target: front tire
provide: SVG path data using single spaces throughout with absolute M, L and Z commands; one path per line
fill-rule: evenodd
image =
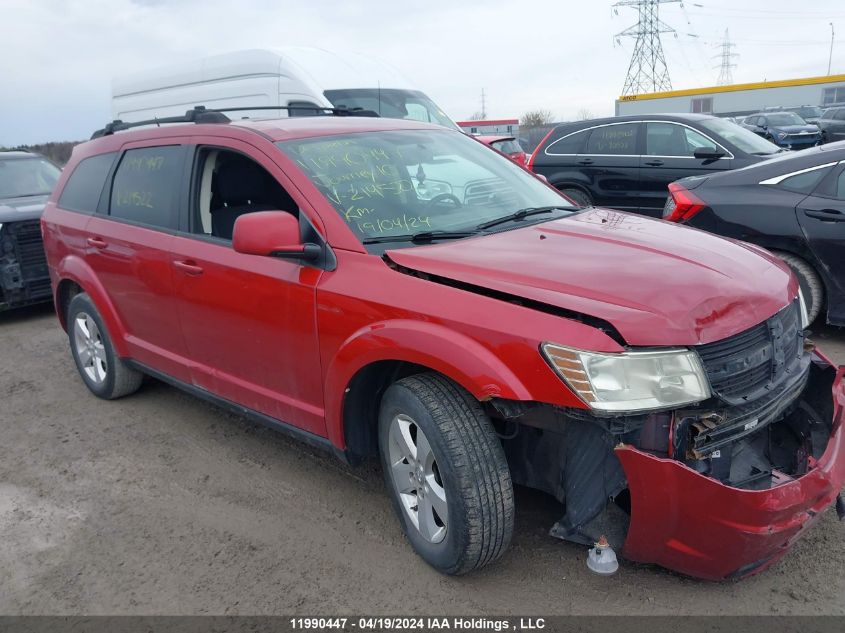
M 104 399 L 115 399 L 134 393 L 141 385 L 144 375 L 129 367 L 116 353 L 100 313 L 86 293 L 81 293 L 74 296 L 68 307 L 66 323 L 72 356 L 83 381 L 93 394 Z
M 512 482 L 502 447 L 489 419 L 473 396 L 446 378 L 436 374 L 421 374 L 402 379 L 389 387 L 382 399 L 379 418 L 379 447 L 385 479 L 394 507 L 404 531 L 417 554 L 438 571 L 452 575 L 463 574 L 482 567 L 498 559 L 508 547 L 513 533 L 514 507 Z
M 797 277 L 806 305 L 809 322 L 812 324 L 818 317 L 824 304 L 825 294 L 823 283 L 814 269 L 809 263 L 797 256 L 787 253 L 774 251 L 773 253 L 787 264 Z

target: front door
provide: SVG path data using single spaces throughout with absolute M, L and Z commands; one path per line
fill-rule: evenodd
M 213 138 L 199 140 L 194 162 L 196 186 L 189 212 L 172 244 L 172 266 L 183 334 L 192 365 L 193 384 L 232 402 L 322 436 L 326 434 L 315 309 L 316 287 L 322 271 L 295 261 L 237 253 L 231 247 L 232 229 L 239 214 L 275 209 L 299 215 L 299 205 L 287 191 L 294 190 L 276 165 L 264 154 L 246 143 Z
M 685 177 L 722 171 L 731 168 L 730 154 L 721 148 L 711 139 L 689 127 L 674 122 L 645 122 L 645 148 L 640 160 L 640 178 L 641 182 L 640 213 L 653 217 L 661 217 L 668 193 L 667 187 L 670 183 Z M 699 159 L 694 156 L 696 150 L 705 148 L 719 149 L 725 152 L 725 158 L 713 159 Z
M 829 319 L 840 322 L 845 320 L 845 257 L 842 252 L 845 247 L 845 166 L 839 165 L 825 179 L 813 193 L 798 204 L 797 211 L 798 220 L 810 248 L 825 274 L 828 291 L 827 296 Z

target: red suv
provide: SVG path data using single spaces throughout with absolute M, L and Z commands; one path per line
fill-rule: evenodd
M 546 491 L 566 505 L 552 534 L 589 545 L 603 534 L 630 560 L 652 562 L 711 580 L 749 575 L 770 566 L 836 500 L 845 478 L 842 373 L 804 338 L 804 309 L 796 281 L 779 261 L 759 249 L 666 222 L 606 210 L 577 208 L 539 179 L 460 132 L 405 120 L 332 116 L 232 122 L 219 113 L 190 111 L 181 124 L 134 130 L 116 122 L 76 149 L 43 215 L 43 230 L 57 309 L 83 382 L 97 396 L 108 399 L 129 395 L 150 375 L 315 444 L 350 462 L 379 454 L 390 496 L 408 540 L 423 559 L 442 572 L 458 575 L 486 565 L 506 551 L 514 526 L 514 483 Z

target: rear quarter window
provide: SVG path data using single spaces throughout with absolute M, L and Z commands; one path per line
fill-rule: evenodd
M 815 169 L 791 176 L 779 182 L 776 186 L 781 188 L 800 193 L 810 194 L 830 171 L 832 167 L 827 166 Z
M 92 214 L 96 211 L 110 170 L 115 159 L 116 153 L 108 153 L 89 157 L 79 162 L 65 184 L 58 201 L 58 206 L 63 209 Z
M 184 147 L 173 145 L 126 150 L 116 170 L 111 192 L 110 207 L 110 216 L 157 228 L 175 229 L 177 225 L 177 213 L 180 185 L 184 164 Z
M 582 153 L 588 136 L 589 130 L 582 130 L 577 132 L 564 132 L 562 136 L 548 144 L 545 149 L 545 153 L 549 155 L 572 155 Z

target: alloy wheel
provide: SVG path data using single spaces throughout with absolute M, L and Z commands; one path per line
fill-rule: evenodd
M 389 461 L 391 477 L 405 512 L 422 537 L 430 543 L 439 543 L 445 538 L 448 524 L 448 508 L 444 486 L 436 460 L 430 444 L 423 431 L 412 418 L 404 414 L 399 414 L 391 421 L 389 429 Z
M 76 316 L 73 327 L 75 350 L 81 366 L 83 370 L 90 380 L 96 384 L 100 384 L 106 380 L 108 368 L 104 344 L 99 328 L 93 318 L 85 312 L 79 312 Z

